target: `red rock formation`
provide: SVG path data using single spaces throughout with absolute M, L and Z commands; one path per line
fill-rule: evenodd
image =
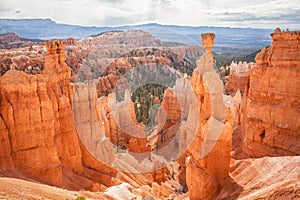
M 139 153 L 148 152 L 152 149 L 148 144 L 147 138 L 144 132 L 145 127 L 137 122 L 134 110 L 134 105 L 131 101 L 127 89 L 125 95 L 125 100 L 121 102 L 117 102 L 115 92 L 107 96 L 109 97 L 102 97 L 98 100 L 97 105 L 97 116 L 100 123 L 100 127 L 104 132 L 106 137 L 115 145 L 119 148 L 128 149 L 129 152 Z
M 157 115 L 156 121 L 157 121 L 159 127 L 160 127 L 164 130 L 168 129 L 170 127 L 175 124 L 180 122 L 181 120 L 181 106 L 179 101 L 177 98 L 176 94 L 170 89 L 166 89 L 164 93 L 163 101 Z
M 175 160 L 182 154 L 186 151 L 185 141 L 181 141 L 181 137 L 185 137 L 188 133 L 191 137 L 194 135 L 193 131 L 198 124 L 193 122 L 195 116 L 191 117 L 191 121 L 187 123 L 189 115 L 190 109 L 194 109 L 194 102 L 196 99 L 191 86 L 190 82 L 190 78 L 185 77 L 176 80 L 175 86 L 173 88 L 169 88 L 165 90 L 163 100 L 157 114 L 156 119 L 156 124 L 155 130 L 150 137 L 151 144 L 154 144 L 160 148 L 165 147 L 161 152 L 166 156 L 174 159 Z M 179 145 L 180 142 L 183 145 Z
M 76 45 L 77 44 L 77 40 L 73 38 L 69 38 L 65 40 L 64 43 L 66 45 Z
M 248 68 L 250 68 L 254 65 L 253 63 L 239 62 L 238 64 L 233 62 L 232 62 L 230 66 L 229 65 L 230 71 L 230 73 L 228 77 L 225 78 L 228 79 L 228 80 L 225 86 L 226 90 L 226 93 L 229 94 L 234 95 L 238 89 L 243 93 L 244 88 L 245 88 L 248 77 Z
M 166 90 L 161 110 L 157 117 L 158 122 L 164 122 L 158 125 L 164 132 L 164 146 L 173 141 L 167 150 L 160 152 L 165 158 L 178 160 L 180 166 L 175 171 L 160 154 L 137 157 L 134 153 L 148 153 L 151 148 L 144 132 L 144 126 L 137 123 L 134 112 L 134 107 L 126 90 L 124 101 L 117 102 L 115 92 L 105 97 L 107 91 L 112 89 L 117 80 L 110 78 L 132 64 L 124 58 L 115 61 L 111 66 L 109 74 L 100 81 L 102 98 L 97 98 L 97 82 L 90 82 L 70 84 L 71 70 L 66 64 L 63 43 L 58 41 L 46 43 L 47 51 L 45 62 L 45 68 L 40 75 L 30 75 L 20 71 L 10 70 L 0 77 L 0 167 L 0 175 L 20 176 L 75 190 L 86 189 L 97 192 L 125 181 L 131 184 L 134 189 L 130 191 L 130 199 L 138 195 L 166 199 L 174 199 L 176 192 L 184 190 L 185 181 L 188 187 L 190 199 L 236 198 L 240 196 L 246 199 L 261 198 L 278 198 L 284 196 L 296 199 L 299 195 L 299 156 L 291 157 L 232 160 L 231 178 L 239 184 L 228 182 L 232 130 L 233 122 L 228 109 L 224 106 L 222 84 L 214 70 L 211 49 L 215 34 L 204 34 L 203 43 L 207 48 L 207 54 L 201 57 L 191 78 L 178 79 L 174 88 Z M 231 108 L 236 127 L 242 122 L 245 133 L 245 141 L 244 149 L 250 156 L 281 155 L 299 155 L 299 66 L 299 31 L 291 32 L 281 32 L 277 30 L 273 35 L 274 42 L 268 50 L 264 49 L 256 58 L 257 64 L 250 72 L 243 104 L 241 95 L 238 91 L 231 101 Z M 130 153 L 118 152 L 114 154 L 112 143 L 126 148 Z M 141 58 L 132 60 L 139 64 L 150 65 L 154 60 Z M 170 65 L 169 60 L 158 54 L 165 52 L 155 52 L 159 62 Z M 28 59 L 13 60 L 19 66 Z M 136 51 L 138 55 L 145 56 L 145 51 Z M 187 91 L 190 85 L 195 98 Z M 128 41 L 140 41 L 128 36 Z M 95 192 L 90 198 L 99 198 Z M 124 171 L 119 173 L 111 166 Z M 271 171 L 269 176 L 260 176 Z M 161 140 L 161 135 L 153 141 Z M 167 117 L 168 121 L 161 120 Z
M 291 155 L 300 155 L 300 77 L 300 31 L 290 31 L 282 32 L 277 28 L 274 33 L 271 34 L 273 41 L 270 47 L 261 51 L 256 57 L 256 65 L 251 70 L 249 84 L 245 92 L 244 112 L 243 117 L 244 145 L 244 151 L 248 154 L 255 157 L 268 156 Z
M 30 48 L 28 47 L 22 49 L 14 50 L 0 50 L 0 75 L 2 75 L 7 71 L 13 69 L 26 72 L 26 73 L 33 74 L 40 74 L 41 71 L 44 67 L 44 58 L 45 52 L 42 46 L 36 45 Z
M 1 79 L 1 115 L 9 135 L 9 141 L 11 145 L 10 155 L 14 163 L 14 167 L 34 177 L 38 177 L 43 180 L 51 184 L 58 185 L 62 184 L 62 167 L 60 163 L 61 158 L 63 165 L 78 171 L 82 171 L 82 166 L 80 162 L 81 154 L 79 150 L 75 150 L 73 145 L 61 145 L 64 141 L 69 140 L 75 143 L 75 145 L 79 145 L 76 136 L 72 133 L 73 129 L 72 124 L 66 123 L 72 117 L 68 111 L 68 107 L 70 110 L 70 88 L 67 83 L 70 73 L 69 68 L 61 63 L 64 56 L 60 48 L 60 43 L 52 42 L 54 43 L 47 43 L 49 53 L 47 54 L 45 71 L 43 76 L 33 76 L 17 71 L 8 71 Z M 22 140 L 25 136 L 28 140 Z M 52 68 L 55 73 L 52 73 Z
M 5 147 L 0 149 L 0 169 L 13 168 L 32 178 L 54 185 L 75 189 L 85 188 L 90 189 L 96 181 L 109 186 L 111 177 L 116 173 L 95 160 L 81 144 L 78 138 L 73 118 L 71 101 L 72 93 L 72 88 L 69 83 L 69 79 L 71 75 L 71 69 L 64 63 L 65 55 L 63 49 L 63 43 L 59 41 L 53 41 L 51 42 L 46 42 L 47 52 L 45 63 L 45 68 L 41 75 L 32 76 L 20 71 L 10 70 L 0 80 L 1 89 L 0 94 L 0 114 L 1 144 Z M 76 184 L 81 183 L 80 187 Z

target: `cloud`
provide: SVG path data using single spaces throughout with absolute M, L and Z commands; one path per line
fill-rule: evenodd
M 128 24 L 137 24 L 155 22 L 165 24 L 190 25 L 198 26 L 201 25 L 213 26 L 272 27 L 282 26 L 291 27 L 300 27 L 299 12 L 300 14 L 300 5 L 298 0 L 253 0 L 246 3 L 244 0 L 217 0 L 213 1 L 203 0 L 145 0 L 141 1 L 137 0 L 54 0 L 50 1 L 36 0 L 1 0 L 0 17 L 5 18 L 50 18 L 58 22 L 63 23 L 100 26 L 112 26 Z
M 235 24 L 242 23 L 254 26 L 267 26 L 271 27 L 282 26 L 287 27 L 291 25 L 295 27 L 300 27 L 300 18 L 299 14 L 300 10 L 300 6 L 298 2 L 292 0 L 288 2 L 281 0 L 275 0 L 273 1 L 265 2 L 258 4 L 249 5 L 241 7 L 235 9 L 221 10 L 213 14 L 215 19 L 224 23 Z

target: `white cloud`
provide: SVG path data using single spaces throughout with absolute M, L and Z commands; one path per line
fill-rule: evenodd
M 226 26 L 269 27 L 273 28 L 278 26 L 289 27 L 300 27 L 300 18 L 299 20 L 300 7 L 299 0 L 254 0 L 246 2 L 243 0 L 217 0 L 213 1 L 203 0 L 106 0 L 53 0 L 49 1 L 41 0 L 0 0 L 0 18 L 50 18 L 58 22 L 63 23 L 87 25 L 102 26 L 111 26 L 129 24 L 138 24 L 152 22 L 167 24 L 188 25 Z

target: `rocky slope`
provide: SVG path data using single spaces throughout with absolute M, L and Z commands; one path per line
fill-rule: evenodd
M 226 180 L 225 185 L 216 199 L 236 199 L 249 200 L 256 199 L 254 200 L 263 199 L 300 199 L 300 185 L 299 160 L 299 156 L 284 156 L 282 157 L 267 157 L 256 159 L 246 159 L 238 160 L 232 159 L 231 162 L 230 179 Z
M 0 198 L 7 199 L 38 199 L 42 198 L 46 200 L 60 199 L 64 199 L 73 200 L 77 198 L 84 197 L 88 199 L 104 199 L 111 200 L 114 199 L 110 196 L 101 193 L 96 193 L 85 191 L 81 191 L 79 192 L 75 191 L 71 191 L 64 189 L 59 188 L 38 183 L 35 183 L 31 181 L 27 181 L 13 178 L 0 178 L 0 188 L 1 186 L 0 194 Z
M 36 74 L 40 74 L 41 72 L 44 68 L 44 61 L 45 53 L 44 46 L 39 45 L 35 45 L 33 46 L 10 50 L 5 49 L 0 50 L 0 74 L 1 76 L 11 69 L 13 70 L 17 70 L 26 72 L 26 73 L 35 75 Z

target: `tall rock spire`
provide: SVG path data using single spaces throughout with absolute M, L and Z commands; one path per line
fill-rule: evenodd
M 200 116 L 199 116 L 199 126 L 196 135 L 192 144 L 187 151 L 189 156 L 186 160 L 186 180 L 191 200 L 202 199 L 211 199 L 215 198 L 222 185 L 229 174 L 231 144 L 233 121 L 229 109 L 226 109 L 223 100 L 223 84 L 213 66 L 213 56 L 211 50 L 214 42 L 215 34 L 211 33 L 202 34 L 202 43 L 206 48 L 206 54 L 202 56 L 197 63 L 197 67 L 192 76 L 191 84 L 194 92 L 197 98 Z

